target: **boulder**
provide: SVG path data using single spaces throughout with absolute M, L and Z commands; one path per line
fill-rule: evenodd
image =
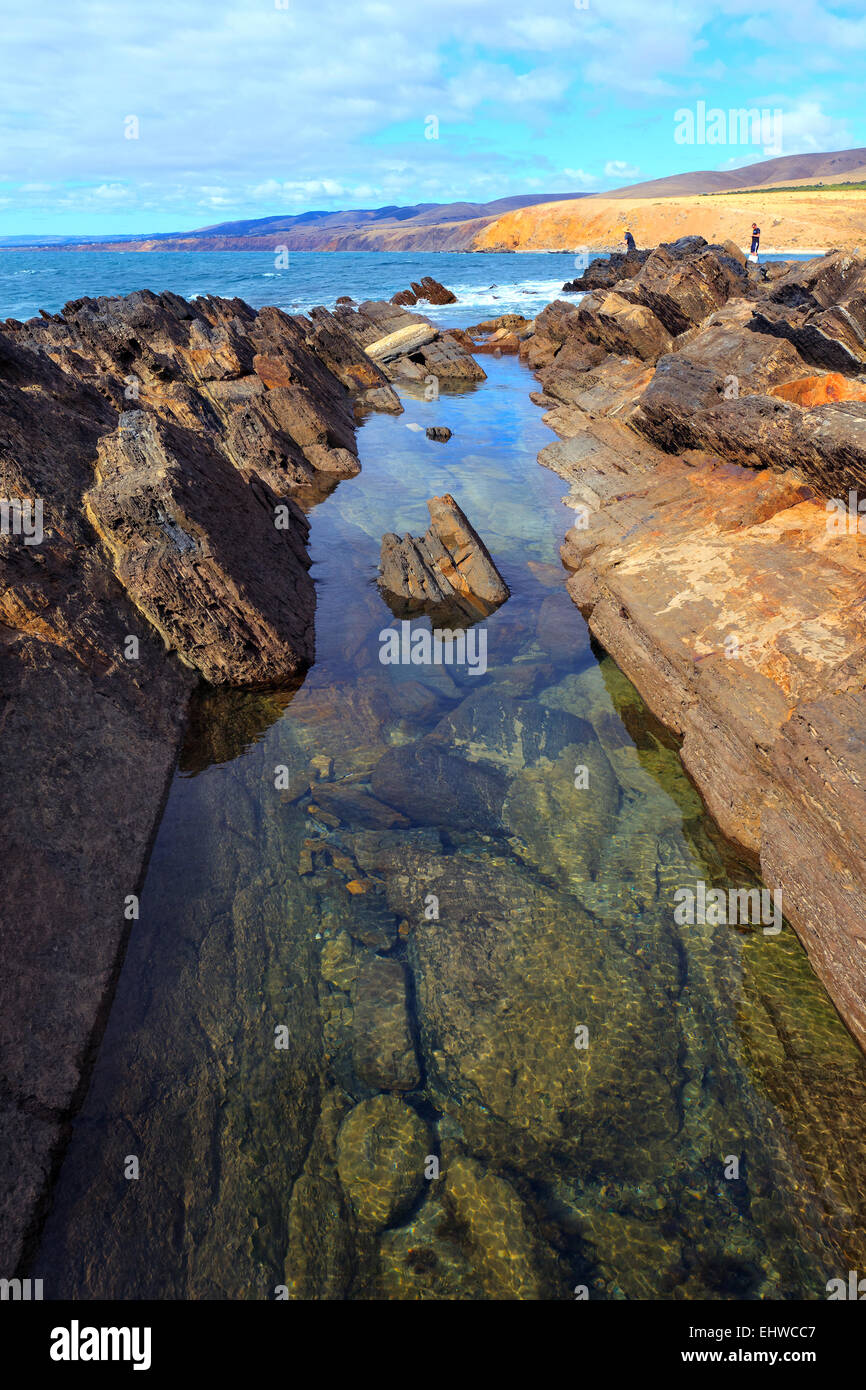
M 498 572 L 486 547 L 454 499 L 448 494 L 428 501 L 432 525 L 421 539 L 406 534 L 402 539 L 392 533 L 386 534 L 382 541 L 379 584 L 386 593 L 404 601 L 412 611 L 447 609 L 457 610 L 476 617 L 495 608 L 508 597 L 509 589 Z
M 410 306 L 422 301 L 435 305 L 443 305 L 457 302 L 456 295 L 430 276 L 425 276 L 420 282 L 412 282 L 411 289 L 400 291 L 392 297 L 390 303 L 399 306 Z
M 117 430 L 100 441 L 94 484 L 83 497 L 86 514 L 106 548 L 113 571 L 136 606 L 174 652 L 213 683 L 258 684 L 291 678 L 314 654 L 313 614 L 315 602 L 305 545 L 309 526 L 299 508 L 269 491 L 263 483 L 252 491 L 231 464 L 205 439 L 140 410 L 123 412 Z M 278 508 L 284 508 L 287 525 L 277 526 Z
M 597 293 L 583 300 L 578 309 L 578 325 L 589 342 L 597 344 L 612 353 L 633 355 L 645 361 L 654 361 L 670 350 L 672 343 L 670 333 L 652 310 L 643 305 L 630 302 L 615 291 Z
M 425 1160 L 430 1151 L 431 1141 L 427 1127 L 415 1111 L 395 1095 L 378 1095 L 355 1106 L 344 1119 L 337 1137 L 337 1169 L 341 1184 L 360 1224 L 378 1231 L 392 1225 L 412 1206 L 423 1185 Z
M 422 324 L 412 324 L 397 330 L 370 344 L 367 349 L 368 355 L 375 361 L 386 361 L 411 353 L 435 340 L 438 332 L 432 325 Z
M 792 342 L 806 361 L 832 371 L 857 374 L 866 369 L 866 259 L 839 252 L 832 253 L 795 267 L 774 283 L 767 296 L 755 309 L 754 320 L 759 331 L 785 338 Z
M 446 427 L 438 427 L 432 426 L 427 428 L 425 432 L 427 438 L 435 442 L 447 442 L 452 436 L 452 431 Z
M 612 289 L 620 280 L 632 278 L 650 256 L 650 250 L 637 250 L 629 253 L 615 252 L 607 257 L 599 257 L 593 260 L 582 274 L 562 286 L 563 292 L 573 293 Z

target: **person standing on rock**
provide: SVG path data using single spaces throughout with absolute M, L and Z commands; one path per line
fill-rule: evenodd
M 627 230 L 625 234 L 626 254 L 636 251 L 636 246 L 634 238 L 630 230 Z
M 759 248 L 760 234 L 760 229 L 755 222 L 752 224 L 751 245 L 751 254 L 756 256 Z

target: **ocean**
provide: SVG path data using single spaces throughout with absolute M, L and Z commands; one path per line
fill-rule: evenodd
M 43 310 L 54 314 L 73 298 L 123 295 L 146 287 L 157 293 L 168 289 L 188 299 L 207 294 L 242 298 L 255 308 L 272 304 L 291 313 L 306 312 L 318 304 L 332 309 L 338 296 L 349 294 L 357 301 L 387 298 L 425 275 L 433 276 L 456 294 L 458 303 L 434 308 L 437 324 L 464 326 L 487 317 L 516 311 L 530 318 L 560 293 L 564 283 L 580 273 L 572 253 L 536 253 L 324 252 L 290 253 L 288 268 L 277 270 L 271 252 L 37 252 L 30 250 L 0 252 L 0 318 L 28 319 Z

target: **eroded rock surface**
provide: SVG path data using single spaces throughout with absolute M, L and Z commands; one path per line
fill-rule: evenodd
M 333 372 L 312 331 L 275 308 L 255 312 L 241 301 L 204 297 L 194 302 L 144 291 L 122 299 L 77 299 L 58 314 L 0 326 L 0 497 L 32 527 L 5 526 L 0 541 L 0 620 L 3 778 L 0 821 L 7 874 L 0 942 L 4 965 L 0 996 L 0 1114 L 9 1182 L 0 1235 L 0 1265 L 10 1277 L 38 1231 L 46 1190 L 84 1084 L 88 1057 L 99 1038 L 127 937 L 136 920 L 143 867 L 176 757 L 190 692 L 201 677 L 218 684 L 253 685 L 294 681 L 313 657 L 314 594 L 306 552 L 307 522 L 295 498 L 313 485 L 357 474 L 353 398 L 367 384 Z M 391 389 L 356 344 L 346 339 L 374 389 Z
M 509 591 L 485 545 L 453 497 L 448 494 L 428 501 L 431 523 L 423 538 L 386 534 L 382 541 L 379 584 L 386 593 L 404 602 L 408 611 L 456 610 L 474 618 L 491 611 L 508 597 Z
M 723 831 L 759 861 L 767 883 L 783 892 L 783 905 L 837 1006 L 861 1043 L 866 1043 L 866 966 L 862 827 L 866 822 L 866 775 L 859 732 L 866 714 L 866 646 L 862 626 L 866 571 L 862 538 L 848 515 L 848 496 L 866 491 L 866 420 L 859 339 L 866 260 L 836 252 L 764 282 L 747 281 L 740 262 L 724 248 L 703 247 L 677 258 L 658 247 L 635 276 L 573 305 L 557 302 L 542 313 L 522 353 L 542 382 L 548 422 L 561 438 L 540 456 L 569 482 L 576 519 L 562 553 L 574 573 L 569 588 L 595 635 L 637 686 L 655 713 L 683 738 L 682 759 Z M 658 356 L 643 321 L 605 309 L 613 294 L 624 304 L 646 307 L 672 340 Z M 833 371 L 815 376 L 816 363 Z

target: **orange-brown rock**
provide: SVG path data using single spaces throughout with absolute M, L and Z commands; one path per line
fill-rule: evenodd
M 547 401 L 557 402 L 545 418 L 560 436 L 540 457 L 569 482 L 577 519 L 562 550 L 572 574 L 568 587 L 595 636 L 634 682 L 655 714 L 682 738 L 682 759 L 722 830 L 760 864 L 766 885 L 782 891 L 782 906 L 841 1013 L 862 1045 L 866 1046 L 866 744 L 866 650 L 861 613 L 866 596 L 866 555 L 856 523 L 832 526 L 828 502 L 866 484 L 866 411 L 856 382 L 811 377 L 793 340 L 766 331 L 751 286 L 748 298 L 731 297 L 680 335 L 655 367 L 613 356 L 594 363 L 585 359 L 574 310 L 555 304 L 535 321 L 544 338 L 535 359 Z M 788 293 L 812 297 L 820 313 L 834 312 L 834 295 L 850 295 L 850 269 L 823 261 L 797 271 Z M 707 280 L 699 275 L 695 287 L 678 278 L 677 303 L 699 304 Z
M 428 501 L 431 524 L 423 538 L 385 534 L 382 543 L 379 584 L 401 612 L 443 612 L 449 610 L 476 617 L 495 608 L 508 597 L 509 591 L 484 544 L 452 496 L 447 495 Z
M 825 375 L 805 377 L 799 380 L 771 387 L 768 393 L 804 407 L 811 407 L 839 401 L 849 400 L 866 401 L 866 383 L 850 379 L 837 372 L 830 372 Z

